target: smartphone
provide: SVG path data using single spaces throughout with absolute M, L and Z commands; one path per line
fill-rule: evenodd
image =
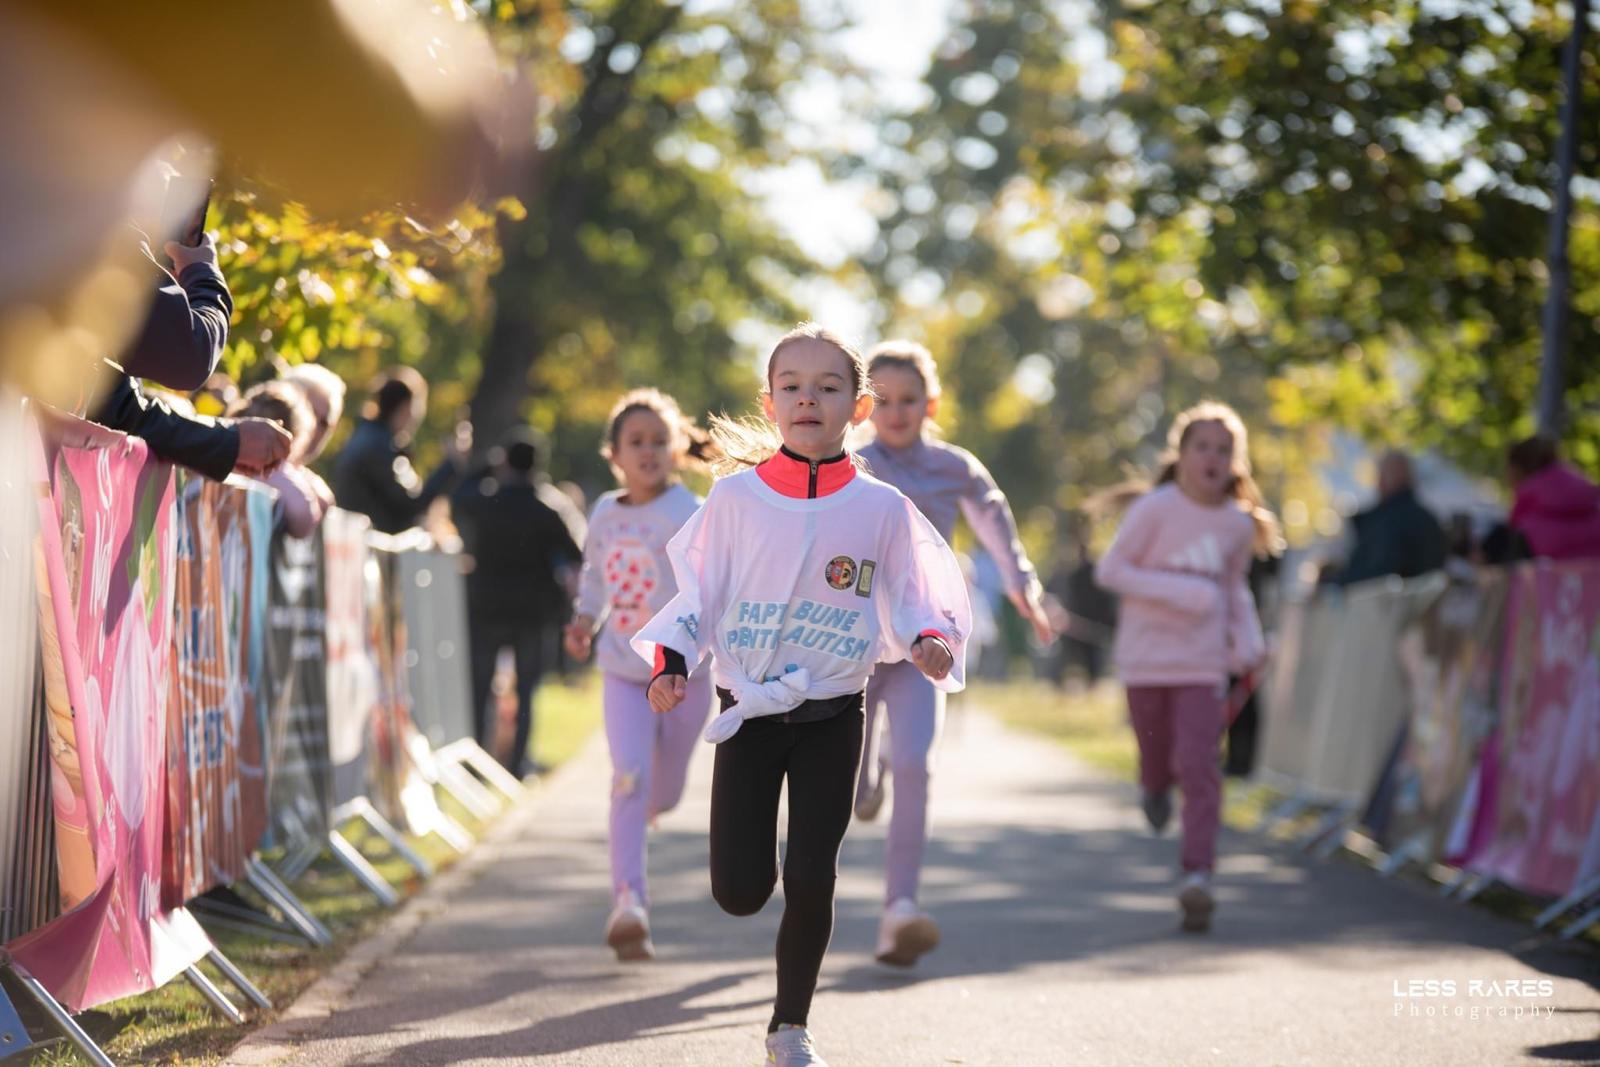
M 168 182 L 162 220 L 162 240 L 175 242 L 192 247 L 199 245 L 205 231 L 205 223 L 212 196 L 214 180 L 187 178 L 176 174 Z

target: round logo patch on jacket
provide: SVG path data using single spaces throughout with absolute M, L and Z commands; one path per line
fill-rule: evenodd
M 855 561 L 850 557 L 842 555 L 832 559 L 825 568 L 825 577 L 829 585 L 836 590 L 844 590 L 849 588 L 854 584 L 857 568 Z

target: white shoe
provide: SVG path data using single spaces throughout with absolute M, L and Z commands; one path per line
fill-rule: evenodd
M 881 811 L 886 795 L 886 785 L 889 774 L 888 764 L 880 761 L 877 768 L 877 776 L 870 791 L 858 798 L 854 810 L 858 819 L 867 822 L 873 821 Z
M 639 961 L 652 959 L 654 955 L 647 912 L 631 889 L 624 889 L 618 895 L 616 905 L 607 922 L 605 933 L 605 943 L 614 950 L 618 961 Z
M 828 1067 L 817 1051 L 807 1028 L 784 1024 L 766 1038 L 766 1063 L 778 1067 Z
M 899 898 L 888 905 L 881 920 L 875 957 L 878 962 L 898 967 L 912 967 L 918 958 L 936 948 L 940 942 L 940 929 L 932 917 L 918 909 L 914 901 L 907 898 Z
M 1182 912 L 1182 929 L 1187 932 L 1207 932 L 1210 928 L 1211 918 L 1215 908 L 1215 901 L 1211 889 L 1211 877 L 1208 871 L 1194 871 L 1186 874 L 1181 883 L 1177 898 Z

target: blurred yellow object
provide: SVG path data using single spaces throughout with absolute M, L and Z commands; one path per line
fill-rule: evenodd
M 175 0 L 150 5 L 104 0 L 63 4 L 48 0 L 14 0 L 10 7 L 29 12 L 73 39 L 96 64 L 142 87 L 178 123 L 167 131 L 196 130 L 208 136 L 242 171 L 280 185 L 322 218 L 407 201 L 442 210 L 464 199 L 493 158 L 495 115 L 505 100 L 494 54 L 483 28 L 463 5 L 413 0 L 278 0 L 270 4 L 222 4 Z M 48 97 L 34 92 L 28 106 L 48 106 Z
M 462 4 L 423 0 L 280 0 L 272 4 L 203 4 L 195 0 L 167 0 L 153 4 L 15 0 L 0 7 L 0 249 L 0 381 L 10 380 L 48 401 L 79 410 L 89 401 L 96 358 L 114 355 L 133 331 L 150 296 L 148 271 L 126 220 L 160 213 L 138 176 L 174 137 L 209 140 L 239 171 L 273 184 L 323 218 L 350 216 L 400 203 L 418 212 L 449 209 L 483 186 L 502 150 L 514 150 L 531 127 L 502 73 L 483 29 Z

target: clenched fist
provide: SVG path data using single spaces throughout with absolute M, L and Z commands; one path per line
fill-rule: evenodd
M 943 680 L 953 667 L 953 656 L 947 644 L 941 638 L 926 636 L 918 638 L 912 645 L 911 654 L 911 661 L 925 675 L 935 681 Z

